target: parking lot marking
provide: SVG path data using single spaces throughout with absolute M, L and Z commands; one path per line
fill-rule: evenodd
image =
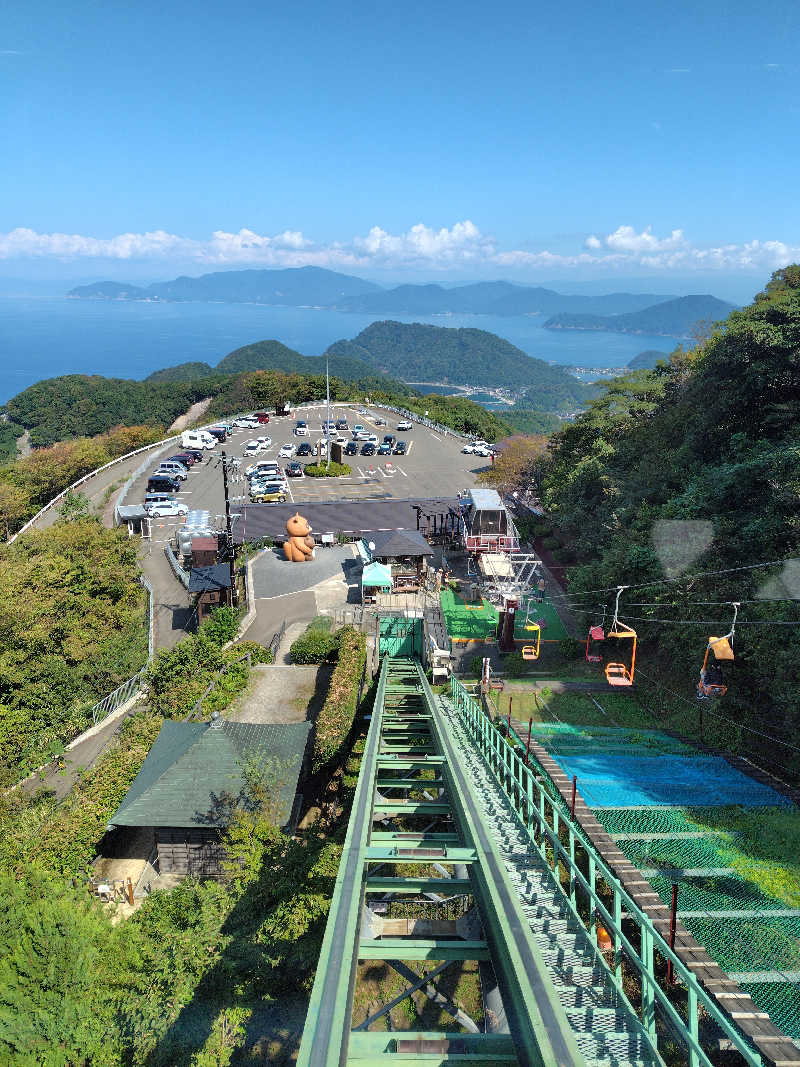
M 415 441 L 411 440 L 408 445 L 406 454 L 409 456 L 413 448 Z
M 402 476 L 407 477 L 408 477 L 407 473 L 401 468 L 400 467 L 396 467 L 396 468 Z
M 430 434 L 435 440 L 439 441 L 442 439 L 439 437 L 431 431 L 430 430 Z

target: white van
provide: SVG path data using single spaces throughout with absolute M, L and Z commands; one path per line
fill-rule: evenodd
M 183 432 L 181 436 L 181 443 L 183 448 L 212 449 L 217 445 L 217 439 L 205 430 L 189 430 Z

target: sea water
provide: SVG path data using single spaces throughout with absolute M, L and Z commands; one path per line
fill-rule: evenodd
M 232 350 L 259 340 L 276 339 L 305 355 L 320 355 L 333 341 L 353 338 L 379 316 L 319 309 L 202 302 L 172 303 L 67 299 L 63 297 L 0 297 L 0 404 L 40 379 L 75 373 L 139 379 L 158 369 L 189 361 L 205 361 L 213 366 Z M 482 329 L 507 339 L 531 356 L 554 363 L 584 367 L 622 367 L 642 349 L 672 350 L 677 343 L 670 338 L 595 332 L 544 330 L 541 316 L 504 317 L 450 314 L 429 316 L 392 316 L 396 321 L 429 323 L 433 325 Z

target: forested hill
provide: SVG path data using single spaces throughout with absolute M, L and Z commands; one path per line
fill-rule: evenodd
M 800 672 L 796 669 L 800 624 L 800 322 L 800 266 L 779 271 L 751 306 L 733 313 L 712 337 L 688 353 L 677 349 L 666 367 L 635 372 L 613 382 L 576 421 L 553 437 L 550 460 L 541 475 L 544 503 L 582 562 L 569 573 L 569 592 L 581 626 L 609 617 L 616 585 L 632 586 L 622 597 L 621 615 L 640 635 L 641 692 L 650 707 L 659 708 L 657 678 L 687 701 L 690 714 L 696 717 L 695 687 L 708 636 L 727 633 L 734 615 L 728 601 L 741 601 L 728 694 L 706 712 L 709 723 L 718 709 L 734 724 L 720 740 L 759 754 L 798 775 L 797 752 L 740 729 L 746 726 L 796 744 L 800 725 Z M 580 590 L 609 590 L 581 597 Z
M 594 392 L 575 379 L 564 369 L 530 357 L 508 341 L 486 331 L 384 321 L 373 323 L 352 340 L 335 342 L 328 350 L 329 356 L 357 358 L 375 369 L 411 382 L 435 382 L 530 390 L 540 388 L 558 396 L 558 402 L 548 409 L 555 410 L 563 404 L 572 408 L 583 407 Z
M 591 314 L 559 313 L 543 323 L 546 329 L 592 330 L 627 333 L 672 336 L 678 338 L 692 338 L 697 328 L 725 319 L 735 306 L 709 295 L 682 297 L 656 304 L 636 312 L 606 316 Z

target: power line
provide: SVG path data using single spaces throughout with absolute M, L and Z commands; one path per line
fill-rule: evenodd
M 791 562 L 800 562 L 796 556 L 791 558 L 738 567 L 705 572 L 696 572 L 672 578 L 668 578 L 640 584 L 627 585 L 626 588 L 631 589 L 647 588 L 660 585 L 684 581 L 689 581 L 704 577 L 733 573 L 780 565 Z M 550 599 L 569 599 L 575 596 L 584 596 L 596 593 L 615 592 L 620 586 L 616 585 L 592 590 L 583 590 L 572 593 L 554 594 Z
M 788 742 L 738 722 L 712 708 L 708 703 L 703 703 L 703 712 L 712 714 L 736 727 L 776 743 L 800 753 L 800 748 Z M 699 710 L 699 706 L 660 682 L 657 682 L 651 678 L 651 684 L 655 687 L 669 693 L 695 710 Z M 637 675 L 642 675 L 647 678 L 647 674 L 637 665 L 636 671 Z
M 641 617 L 625 615 L 620 615 L 618 619 L 650 623 L 657 623 L 683 625 L 724 626 L 729 625 L 729 621 L 709 620 L 666 619 L 651 617 Z M 737 629 L 739 625 L 783 626 L 800 626 L 800 620 L 744 620 L 740 618 L 736 623 Z

